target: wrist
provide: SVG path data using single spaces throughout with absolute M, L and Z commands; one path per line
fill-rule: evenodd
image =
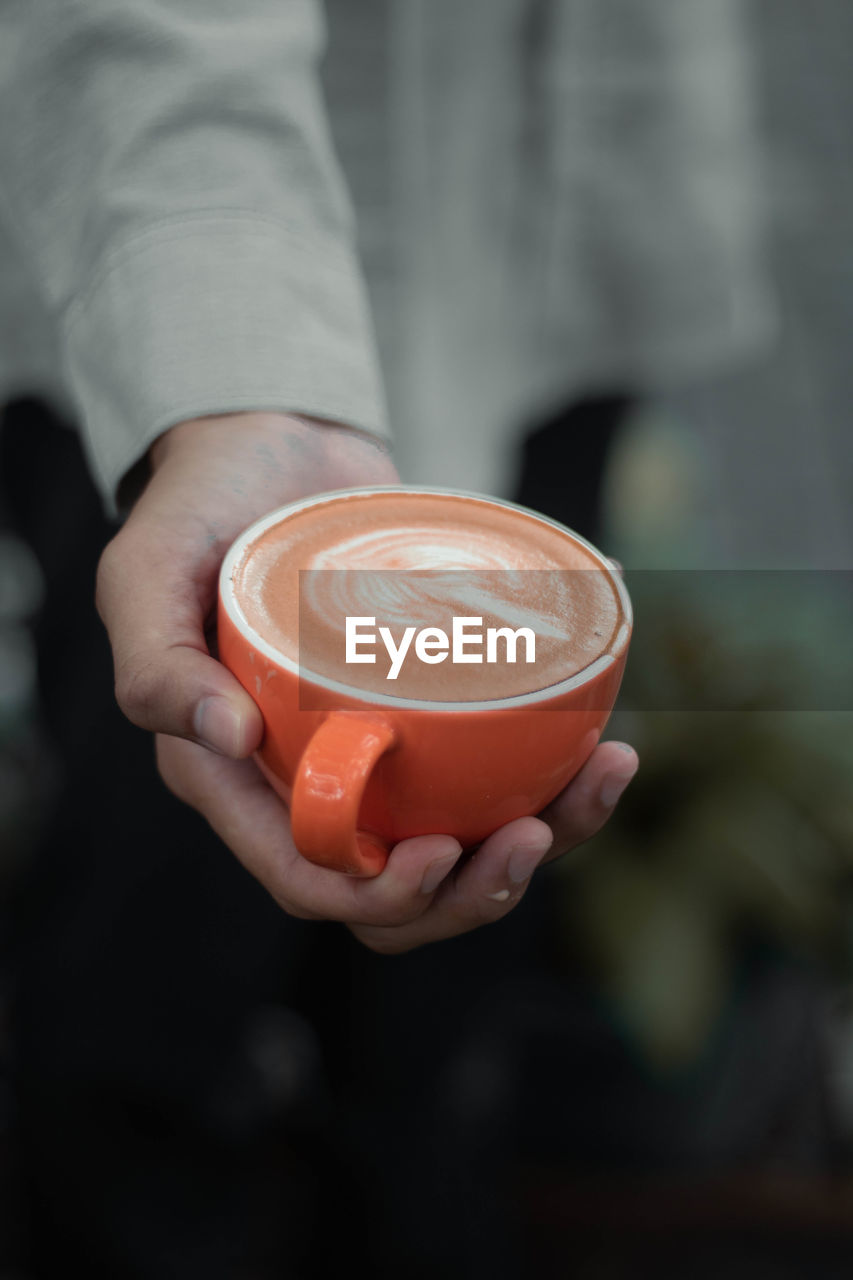
M 343 422 L 297 414 L 268 411 L 247 411 L 231 414 L 200 417 L 179 422 L 158 437 L 145 455 L 142 482 L 137 479 L 137 497 L 154 475 L 166 469 L 173 476 L 200 482 L 203 476 L 246 475 L 274 486 L 278 482 L 279 491 L 317 492 L 337 488 L 401 483 L 385 440 Z
M 309 436 L 319 421 L 279 412 L 265 411 L 240 411 L 234 413 L 203 416 L 178 422 L 158 436 L 149 448 L 147 456 L 152 470 L 156 471 L 172 456 L 198 447 L 201 442 L 211 443 L 220 439 L 233 441 L 238 431 L 248 438 L 260 433 L 291 439 L 295 436 Z

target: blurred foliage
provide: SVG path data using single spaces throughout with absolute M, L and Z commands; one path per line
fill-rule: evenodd
M 616 713 L 608 734 L 633 742 L 641 757 L 640 772 L 605 829 L 574 859 L 561 863 L 565 962 L 585 965 L 621 1026 L 652 1068 L 671 1071 L 685 1066 L 701 1055 L 732 995 L 741 939 L 760 937 L 851 977 L 850 927 L 853 880 L 853 715 L 848 711 L 779 711 L 779 680 L 796 680 L 821 657 L 819 645 L 791 647 L 791 627 L 778 627 L 778 644 L 751 645 L 751 662 L 745 664 L 743 635 L 731 631 L 710 599 L 702 610 L 672 592 L 670 599 L 639 600 L 637 614 L 654 625 L 637 625 L 624 690 L 627 705 L 659 709 Z

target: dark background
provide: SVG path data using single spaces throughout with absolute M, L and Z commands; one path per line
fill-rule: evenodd
M 378 1276 L 529 1275 L 615 1280 L 662 1275 L 832 1278 L 848 1274 L 853 1255 L 850 712 L 744 709 L 725 713 L 654 710 L 659 654 L 678 697 L 710 651 L 723 671 L 734 650 L 711 601 L 707 617 L 658 616 L 654 654 L 636 636 L 623 710 L 611 730 L 639 746 L 643 769 L 589 855 L 538 876 L 520 909 L 499 926 L 401 958 L 381 959 L 356 946 L 344 929 L 285 919 L 195 815 L 172 798 L 156 777 L 151 740 L 124 721 L 114 705 L 108 642 L 91 604 L 96 559 L 112 531 L 87 475 L 74 431 L 33 389 L 5 406 L 0 435 L 0 831 L 2 894 L 0 981 L 1 1278 L 55 1277 L 78 1265 L 96 1277 L 323 1277 L 358 1265 Z M 654 397 L 638 386 L 570 387 L 549 414 L 516 423 L 517 455 L 504 491 L 590 535 L 630 568 L 849 568 L 853 557 L 849 442 L 853 92 L 848 71 L 853 15 L 843 0 L 765 2 L 753 5 L 760 119 L 770 210 L 766 261 L 779 312 L 776 336 L 738 366 Z M 351 119 L 332 113 L 364 228 L 385 178 L 359 166 Z M 373 45 L 355 45 L 333 3 L 329 76 L 372 68 Z M 823 656 L 818 621 L 798 642 L 807 662 Z M 389 279 L 376 267 L 369 277 L 379 314 Z

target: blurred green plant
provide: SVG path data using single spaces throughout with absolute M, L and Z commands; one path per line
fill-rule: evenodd
M 682 596 L 665 601 L 656 582 L 656 599 L 636 601 L 638 617 L 653 617 L 654 625 L 637 625 L 625 681 L 625 702 L 635 706 L 685 708 L 616 713 L 608 736 L 624 737 L 638 747 L 642 768 L 604 831 L 572 860 L 559 864 L 563 890 L 561 943 L 566 963 L 584 965 L 621 1027 L 650 1067 L 664 1072 L 682 1069 L 701 1056 L 731 998 L 741 939 L 758 935 L 849 978 L 853 972 L 850 935 L 853 876 L 853 713 L 846 711 L 786 711 L 765 709 L 778 705 L 779 680 L 799 680 L 820 654 L 814 643 L 791 648 L 789 627 L 778 628 L 778 643 L 751 644 L 751 670 L 745 669 L 742 636 L 733 636 L 712 601 L 687 607 Z

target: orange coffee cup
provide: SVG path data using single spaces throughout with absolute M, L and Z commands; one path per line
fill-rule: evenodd
M 293 838 L 304 858 L 350 875 L 373 876 L 382 871 L 391 846 L 404 838 L 428 834 L 451 834 L 468 848 L 515 818 L 538 813 L 568 784 L 592 753 L 612 710 L 623 674 L 632 627 L 631 604 L 623 582 L 608 559 L 583 539 L 557 523 L 507 502 L 458 491 L 404 486 L 396 488 L 346 490 L 316 495 L 274 511 L 243 532 L 226 555 L 219 578 L 218 655 L 260 707 L 266 727 L 256 763 L 290 810 Z M 253 617 L 244 566 L 262 560 L 257 548 L 286 546 L 292 529 L 295 545 L 278 557 L 280 575 L 310 568 L 299 561 L 301 547 L 321 545 L 336 521 L 349 529 L 355 515 L 360 523 L 361 569 L 375 545 L 387 559 L 395 515 L 405 505 L 421 520 L 419 537 L 448 537 L 445 510 L 466 530 L 466 554 L 479 538 L 487 553 L 493 525 L 511 551 L 516 531 L 547 544 L 553 554 L 580 557 L 612 594 L 615 622 L 593 662 L 543 687 L 509 695 L 455 699 L 402 695 L 379 686 L 377 668 L 371 668 L 372 688 L 359 683 L 364 666 L 342 680 L 290 651 Z

